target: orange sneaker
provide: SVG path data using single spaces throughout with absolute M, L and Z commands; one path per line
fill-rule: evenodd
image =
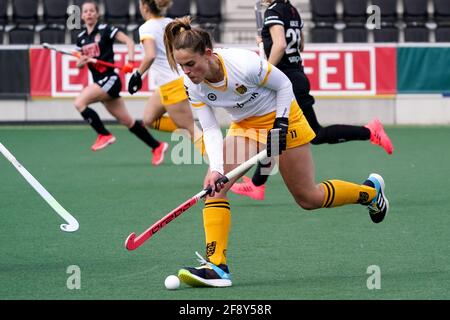
M 162 163 L 164 159 L 164 155 L 167 150 L 169 146 L 168 143 L 164 142 L 161 142 L 159 146 L 153 150 L 152 151 L 153 156 L 152 159 L 152 165 L 156 166 Z
M 250 178 L 243 176 L 243 182 L 241 183 L 234 183 L 230 189 L 233 193 L 238 194 L 243 196 L 247 196 L 255 200 L 260 200 L 260 201 L 264 200 L 265 192 L 265 185 L 259 186 L 255 186 Z
M 103 149 L 116 141 L 116 139 L 112 134 L 106 135 L 99 134 L 96 141 L 95 142 L 92 146 L 91 149 L 93 151 L 97 151 Z
M 381 146 L 388 154 L 392 154 L 394 150 L 393 144 L 392 143 L 389 137 L 386 133 L 381 122 L 377 119 L 374 119 L 366 125 L 364 126 L 370 130 L 371 134 L 370 140 L 372 144 L 375 144 Z

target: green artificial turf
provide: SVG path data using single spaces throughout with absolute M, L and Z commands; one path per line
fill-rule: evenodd
M 89 126 L 2 126 L 0 130 L 0 140 L 22 164 L 80 223 L 80 230 L 71 234 L 63 232 L 58 227 L 63 221 L 31 187 L 5 158 L 0 155 L 0 299 L 277 299 L 450 299 L 450 212 L 448 208 L 450 171 L 449 127 L 391 127 L 387 129 L 395 145 L 394 155 L 388 156 L 382 149 L 367 142 L 354 142 L 337 145 L 313 146 L 317 180 L 340 179 L 361 183 L 373 171 L 384 177 L 391 208 L 386 220 L 378 225 L 371 223 L 366 208 L 356 205 L 307 212 L 296 205 L 279 175 L 272 177 L 267 185 L 265 201 L 260 202 L 230 194 L 232 209 L 232 225 L 228 250 L 228 262 L 233 278 L 233 287 L 221 289 L 190 288 L 182 285 L 179 290 L 169 291 L 164 286 L 165 276 L 176 273 L 181 266 L 197 266 L 195 251 L 204 252 L 204 237 L 200 204 L 186 212 L 135 251 L 129 252 L 124 247 L 124 241 L 131 232 L 140 233 L 171 210 L 201 190 L 206 165 L 174 165 L 169 158 L 159 167 L 151 167 L 149 149 L 123 127 L 109 126 L 118 139 L 115 144 L 99 152 L 89 151 L 95 136 Z M 67 289 L 68 267 L 75 265 L 81 269 L 81 289 Z M 379 266 L 381 273 L 381 289 L 368 290 L 368 266 Z M 156 137 L 170 142 L 170 134 L 152 131 Z

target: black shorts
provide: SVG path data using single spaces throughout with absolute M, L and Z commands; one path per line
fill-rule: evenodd
M 295 97 L 298 103 L 302 109 L 307 109 L 312 108 L 315 102 L 314 97 L 310 93 L 310 84 L 309 80 L 303 71 L 303 67 L 299 69 L 288 69 L 282 70 L 290 80 L 292 84 Z
M 122 89 L 122 84 L 120 78 L 117 74 L 113 74 L 109 75 L 106 75 L 97 81 L 94 82 L 99 85 L 102 89 L 104 91 L 111 97 L 114 98 L 118 98 L 120 97 L 120 93 Z

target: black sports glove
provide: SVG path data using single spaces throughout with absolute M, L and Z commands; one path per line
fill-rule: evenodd
M 139 71 L 135 71 L 131 77 L 128 84 L 128 90 L 131 95 L 132 95 L 138 91 L 142 88 L 142 84 L 141 73 L 140 75 Z
M 270 130 L 267 137 L 267 142 L 266 146 L 267 152 L 268 157 L 280 155 L 286 150 L 286 138 L 288 130 L 288 118 L 281 117 L 275 119 L 273 129 Z M 279 146 L 277 151 L 276 146 Z M 273 151 L 272 146 L 275 148 Z

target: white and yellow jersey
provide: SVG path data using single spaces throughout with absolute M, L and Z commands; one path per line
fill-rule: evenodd
M 264 115 L 277 110 L 277 95 L 275 90 L 267 87 L 268 81 L 271 74 L 275 68 L 265 60 L 260 58 L 255 52 L 249 50 L 229 48 L 225 49 L 215 49 L 214 52 L 221 62 L 224 72 L 224 78 L 223 82 L 214 84 L 204 81 L 197 85 L 191 82 L 189 78 L 185 75 L 185 84 L 187 88 L 191 104 L 195 109 L 207 106 L 214 108 L 224 108 L 235 123 L 250 117 Z M 286 97 L 287 105 L 289 106 L 294 96 L 292 91 L 291 97 Z
M 223 172 L 223 142 L 219 124 L 212 109 L 219 108 L 225 109 L 235 123 L 252 117 L 266 115 L 276 111 L 276 117 L 289 117 L 291 104 L 295 101 L 292 85 L 286 75 L 266 61 L 252 50 L 234 49 L 218 49 L 214 50 L 222 65 L 224 73 L 224 80 L 219 83 L 210 83 L 206 80 L 196 85 L 185 75 L 185 83 L 191 104 L 201 124 L 204 134 L 204 140 L 206 151 L 209 157 L 211 171 Z
M 173 20 L 169 18 L 160 18 L 156 19 L 149 19 L 139 27 L 139 36 L 141 42 L 147 39 L 153 39 L 156 47 L 156 57 L 150 69 L 151 76 L 155 81 L 156 85 L 160 86 L 179 78 L 182 74 L 181 68 L 179 70 L 179 74 L 172 70 L 168 63 L 164 43 L 164 33 L 165 27 Z

